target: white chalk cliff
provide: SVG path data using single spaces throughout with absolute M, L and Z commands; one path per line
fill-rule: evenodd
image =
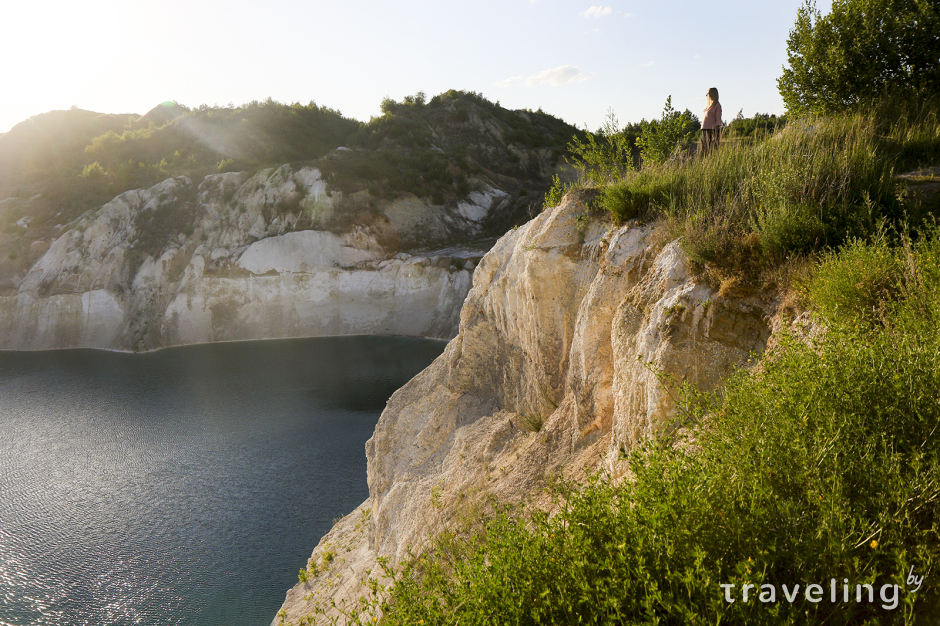
M 435 362 L 391 397 L 367 446 L 369 499 L 334 526 L 313 551 L 311 576 L 291 589 L 273 624 L 296 624 L 329 601 L 350 602 L 364 593 L 361 585 L 383 555 L 395 563 L 442 529 L 450 516 L 468 502 L 492 493 L 504 501 L 538 500 L 546 476 L 556 472 L 582 479 L 584 469 L 605 469 L 618 478 L 625 470 L 620 454 L 646 435 L 677 426 L 673 398 L 657 377 L 657 371 L 709 390 L 765 346 L 771 332 L 766 308 L 759 303 L 727 300 L 696 278 L 678 243 L 656 244 L 648 226 L 632 224 L 614 229 L 598 218 L 585 227 L 585 204 L 572 193 L 560 205 L 505 235 L 481 261 L 461 312 L 459 333 Z
M 215 341 L 353 334 L 386 334 L 447 338 L 455 335 L 459 308 L 469 288 L 473 263 L 457 256 L 405 254 L 398 243 L 424 233 L 475 235 L 481 221 L 507 194 L 491 187 L 476 191 L 456 208 L 436 207 L 409 195 L 383 207 L 355 212 L 356 198 L 340 202 L 342 193 L 330 191 L 317 168 L 284 166 L 255 174 L 229 173 L 209 176 L 197 184 L 185 176 L 167 180 L 149 189 L 128 191 L 64 227 L 10 295 L 0 297 L 0 349 L 29 350 L 80 347 L 133 350 Z

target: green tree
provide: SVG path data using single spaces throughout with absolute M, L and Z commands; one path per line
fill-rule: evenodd
M 940 11 L 936 0 L 834 0 L 830 14 L 822 16 L 812 0 L 807 0 L 798 12 L 796 23 L 788 38 L 788 64 L 778 82 L 778 88 L 789 111 L 795 113 L 810 111 L 820 113 L 839 111 L 887 92 L 912 92 L 920 96 L 940 93 Z
M 102 178 L 106 173 L 103 167 L 96 161 L 83 167 L 82 175 L 84 178 L 93 179 Z
M 644 162 L 662 162 L 668 159 L 679 145 L 690 137 L 694 124 L 691 113 L 687 110 L 681 114 L 672 108 L 671 95 L 667 98 L 661 119 L 647 122 L 646 120 L 641 121 L 640 134 L 636 142 Z

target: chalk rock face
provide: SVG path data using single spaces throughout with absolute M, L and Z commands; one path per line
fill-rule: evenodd
M 470 272 L 427 266 L 412 262 L 394 260 L 380 270 L 346 270 L 336 268 L 243 277 L 202 276 L 194 285 L 184 284 L 166 308 L 163 320 L 166 335 L 183 344 L 280 336 L 296 337 L 353 334 L 383 334 L 445 338 L 453 335 L 461 302 L 470 285 Z
M 172 178 L 145 190 L 128 191 L 71 224 L 48 246 L 18 285 L 15 295 L 0 297 L 0 348 L 25 350 L 76 347 L 140 350 L 209 341 L 353 334 L 389 334 L 445 338 L 455 336 L 460 306 L 470 287 L 472 265 L 464 269 L 470 255 L 420 257 L 401 252 L 399 241 L 423 238 L 433 246 L 435 233 L 445 244 L 461 233 L 477 234 L 475 215 L 463 217 L 460 208 L 433 207 L 411 195 L 382 211 L 372 206 L 368 211 L 337 210 L 340 192 L 332 193 L 316 168 L 284 166 L 255 174 L 229 173 L 208 176 L 198 184 L 185 177 Z M 493 189 L 471 192 L 468 202 L 487 209 L 506 193 Z M 424 233 L 430 224 L 439 224 L 439 229 Z
M 562 204 L 504 236 L 480 262 L 461 312 L 459 333 L 435 362 L 392 396 L 367 446 L 369 499 L 322 540 L 311 557 L 316 562 L 324 551 L 343 546 L 330 567 L 291 590 L 276 623 L 297 623 L 327 599 L 348 603 L 363 593 L 359 586 L 381 555 L 396 563 L 439 531 L 463 504 L 489 493 L 507 501 L 537 501 L 546 476 L 556 472 L 582 479 L 584 470 L 604 469 L 618 479 L 626 470 L 620 453 L 652 433 L 678 426 L 672 396 L 656 376 L 659 371 L 675 380 L 710 390 L 764 347 L 771 333 L 766 311 L 756 305 L 726 300 L 696 278 L 678 243 L 655 246 L 647 226 L 627 225 L 615 230 L 597 221 L 585 227 L 577 218 L 587 209 L 573 193 Z
M 458 203 L 458 212 L 467 219 L 475 223 L 481 222 L 488 214 L 495 201 L 506 197 L 507 193 L 497 190 L 493 190 L 486 192 L 472 192 L 469 196 L 469 202 Z

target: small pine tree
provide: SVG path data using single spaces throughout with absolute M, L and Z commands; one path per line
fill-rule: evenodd
M 688 140 L 691 134 L 692 118 L 688 111 L 680 113 L 672 108 L 671 95 L 667 98 L 661 119 L 650 121 L 642 120 L 640 127 L 640 135 L 637 139 L 637 145 L 640 149 L 643 161 L 647 163 L 665 162 L 681 144 Z

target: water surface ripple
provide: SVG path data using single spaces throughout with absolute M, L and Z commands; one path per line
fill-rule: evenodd
M 391 337 L 337 337 L 190 346 L 137 355 L 77 349 L 34 353 L 0 352 L 0 625 L 110 626 L 120 624 L 262 626 L 268 625 L 313 547 L 335 520 L 367 497 L 364 446 L 389 395 L 441 353 L 445 342 Z

